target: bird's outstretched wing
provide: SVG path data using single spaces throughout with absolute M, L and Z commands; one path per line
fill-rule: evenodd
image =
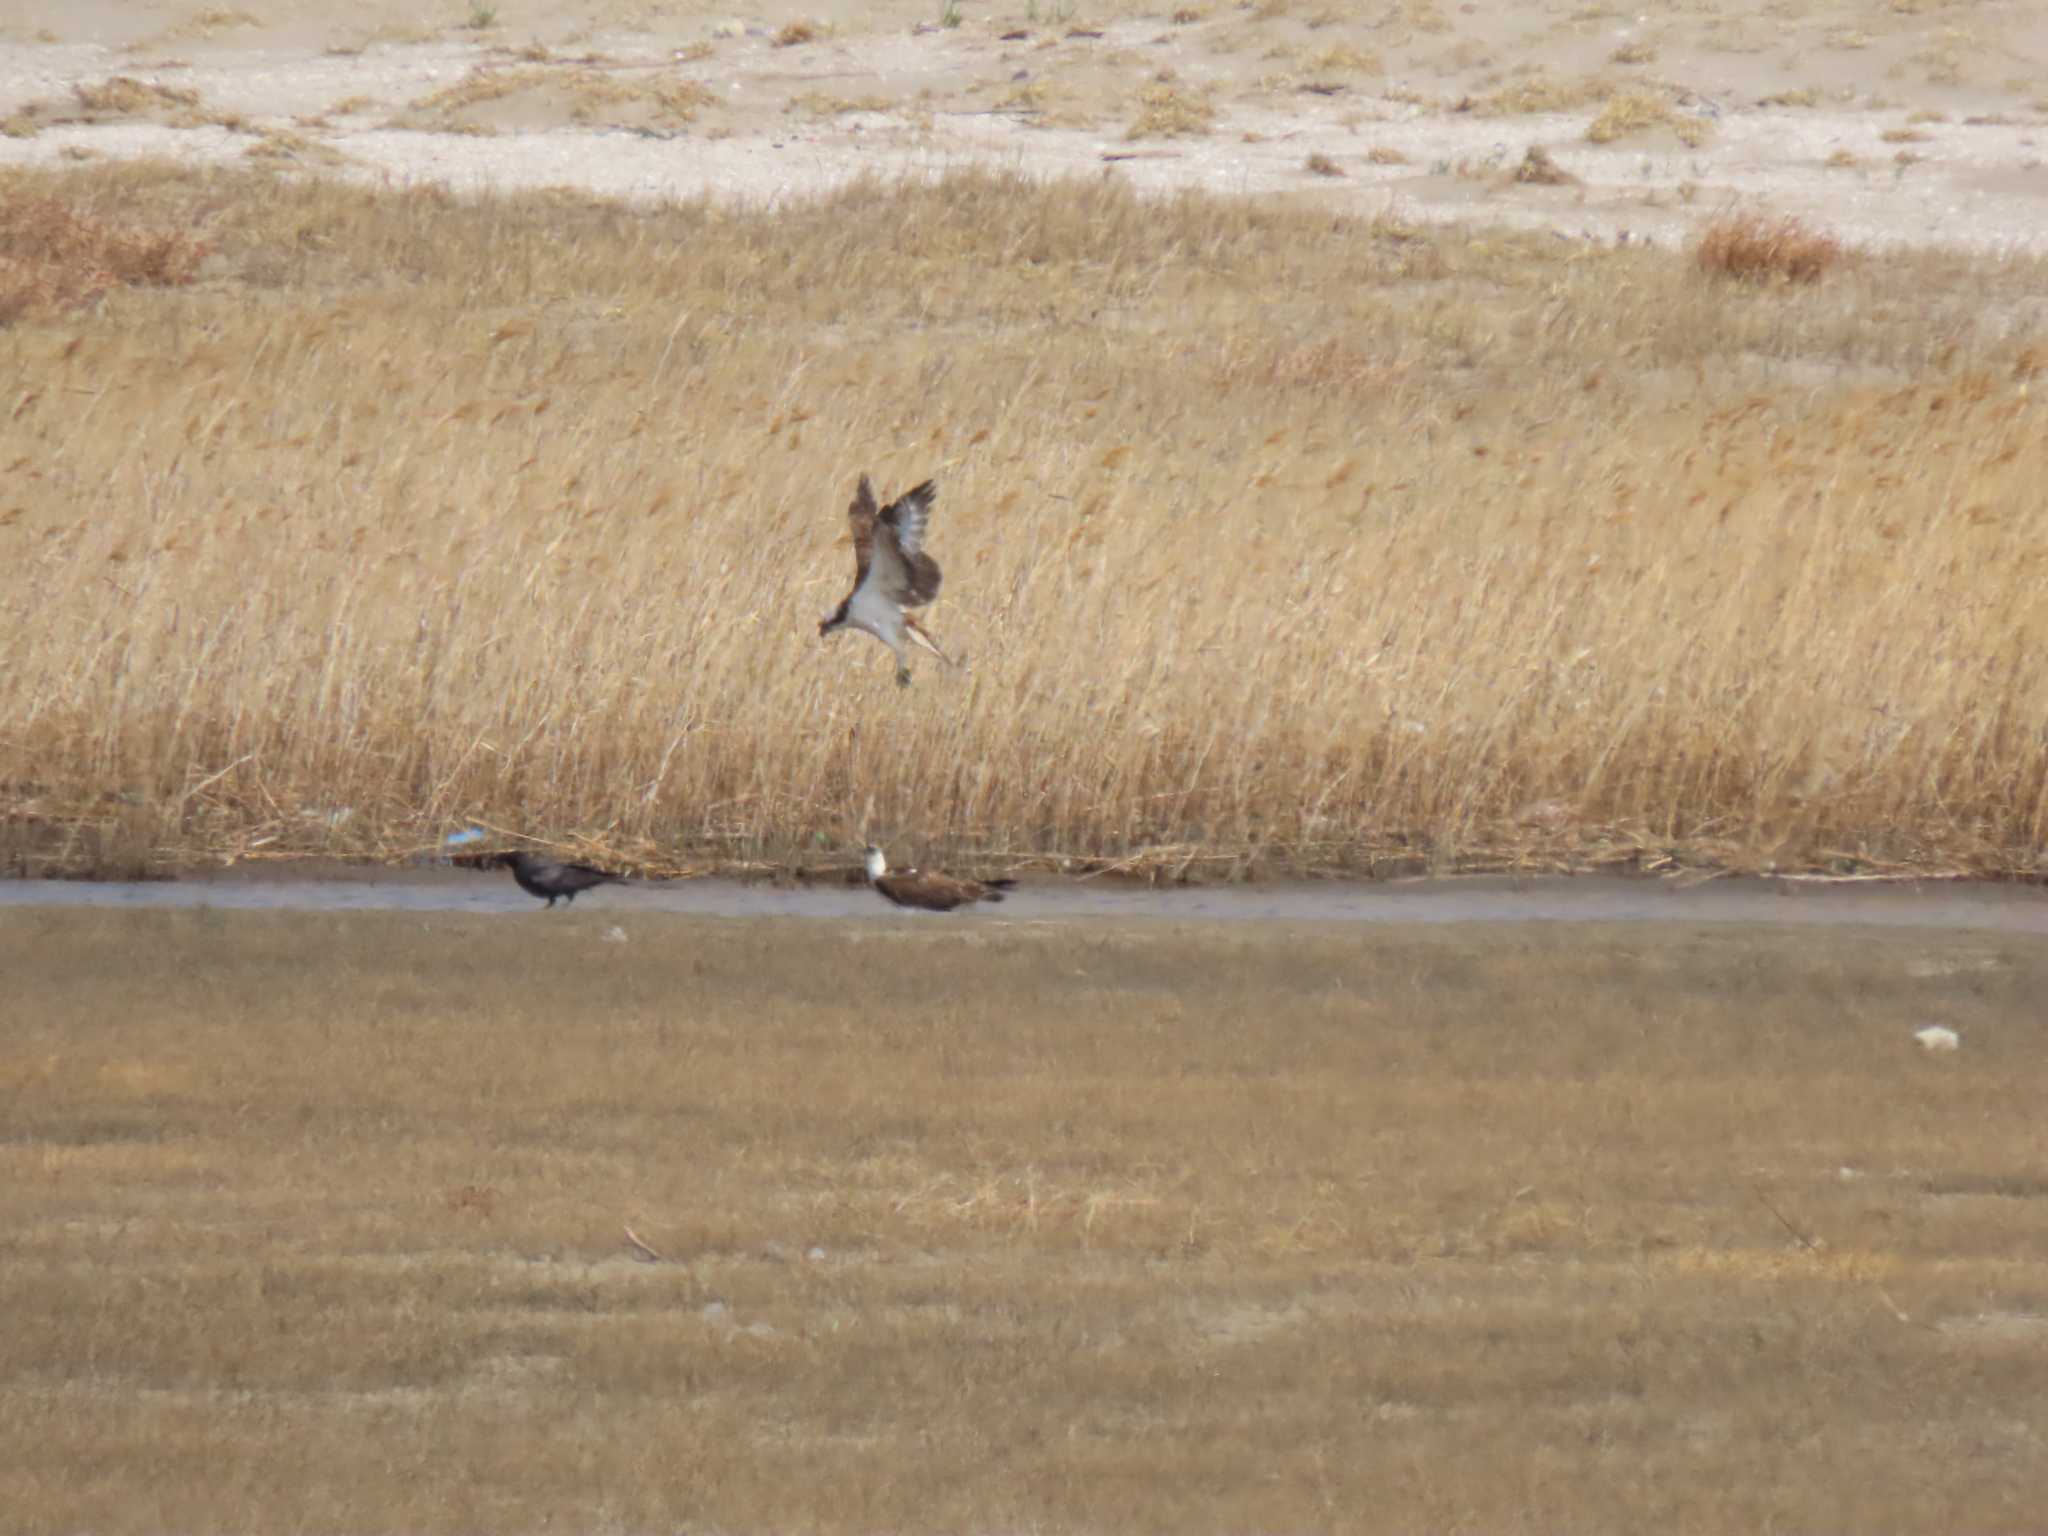
M 866 579 L 869 571 L 876 524 L 878 516 L 877 504 L 868 478 L 864 473 L 860 479 L 856 495 L 847 510 L 856 560 L 856 573 L 854 585 L 857 590 Z
M 922 543 L 936 493 L 935 483 L 928 479 L 900 496 L 878 515 L 886 532 L 883 543 L 892 543 L 904 576 L 899 589 L 888 594 L 904 607 L 921 606 L 937 596 L 942 576 L 937 562 L 922 551 Z

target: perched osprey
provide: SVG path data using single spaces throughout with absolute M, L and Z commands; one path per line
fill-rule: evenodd
M 550 909 L 559 896 L 572 904 L 577 893 L 607 883 L 623 883 L 625 877 L 582 864 L 561 862 L 523 851 L 490 854 L 458 861 L 479 868 L 509 867 L 518 886 L 535 898 L 545 898 Z
M 936 489 L 932 480 L 921 483 L 878 512 L 870 481 L 864 473 L 848 510 L 856 560 L 854 590 L 818 625 L 821 637 L 848 626 L 868 632 L 890 647 L 897 660 L 897 684 L 907 686 L 912 682 L 905 649 L 906 636 L 953 666 L 908 609 L 929 603 L 940 591 L 940 566 L 921 547 Z
M 879 893 L 895 905 L 937 911 L 949 911 L 959 906 L 985 900 L 998 902 L 1004 899 L 1002 893 L 1016 885 L 1013 879 L 976 881 L 912 869 L 889 873 L 885 855 L 879 847 L 867 846 L 865 853 L 866 874 L 870 882 Z

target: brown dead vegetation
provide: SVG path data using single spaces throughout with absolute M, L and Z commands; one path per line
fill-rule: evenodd
M 1580 179 L 1563 169 L 1542 145 L 1530 145 L 1513 173 L 1513 179 L 1518 183 L 1540 185 L 1576 185 Z
M 1712 119 L 1678 111 L 1662 94 L 1629 91 L 1610 98 L 1588 127 L 1586 137 L 1591 143 L 1604 144 L 1656 128 L 1666 128 L 1685 145 L 1698 146 L 1712 134 Z
M 1694 248 L 1699 269 L 1714 276 L 1730 277 L 1752 282 L 1779 280 L 1800 283 L 1815 282 L 1845 259 L 1842 247 L 1833 236 L 1812 229 L 1795 217 L 1774 219 L 1760 214 L 1736 214 L 1717 219 L 1704 228 Z
M 192 281 L 207 251 L 204 243 L 185 230 L 138 228 L 83 212 L 59 195 L 0 197 L 0 325 L 10 324 L 39 309 L 67 309 L 91 302 L 118 286 L 176 287 Z
M 1126 131 L 1127 140 L 1205 135 L 1213 130 L 1218 112 L 1206 94 L 1165 82 L 1158 82 L 1141 91 L 1139 112 Z
M 394 119 L 394 126 L 459 131 L 519 125 L 522 114 L 565 105 L 570 121 L 636 127 L 674 128 L 694 122 L 702 109 L 716 99 L 712 90 L 693 80 L 654 76 L 624 76 L 575 61 L 478 69 L 461 81 L 420 98 Z
M 206 282 L 109 289 L 97 313 L 41 306 L 0 334 L 0 366 L 16 384 L 0 424 L 1 836 L 16 869 L 197 854 L 403 856 L 474 820 L 641 868 L 785 866 L 908 833 L 935 859 L 1173 869 L 1553 868 L 1611 864 L 2033 873 L 2048 818 L 2048 658 L 2041 404 L 2018 374 L 2042 336 L 2037 265 L 1908 255 L 1835 261 L 1829 245 L 1749 222 L 1700 256 L 1428 228 L 1284 205 L 965 173 L 752 211 L 691 204 L 636 210 L 564 192 L 488 199 L 361 190 L 294 177 L 94 167 L 5 178 L 7 207 L 68 209 L 110 231 L 180 232 L 138 279 L 180 282 L 204 241 Z M 815 633 L 850 575 L 843 507 L 863 470 L 885 491 L 939 478 L 932 548 L 948 574 L 930 626 L 967 672 L 925 666 L 906 692 L 871 641 Z M 1716 274 L 1824 270 L 1828 282 L 1725 283 Z
M 1 1049 L 0 1426 L 34 1453 L 0 1459 L 0 1503 L 22 1533 L 338 1529 L 357 1531 L 1308 1531 L 1365 1524 L 1400 1531 L 2030 1530 L 2039 1522 L 2048 1212 L 2037 1013 L 2048 970 L 2037 941 L 1901 931 L 1216 925 L 686 921 L 634 916 L 624 895 L 602 913 L 272 915 L 0 910 L 13 1010 Z M 1930 1057 L 1911 1038 L 1931 1018 L 1958 1029 L 1961 1050 Z

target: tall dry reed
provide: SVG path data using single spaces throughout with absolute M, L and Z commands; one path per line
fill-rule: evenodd
M 91 313 L 34 312 L 0 334 L 10 394 L 0 415 L 0 787 L 18 865 L 90 860 L 108 832 L 160 853 L 416 850 L 472 820 L 657 866 L 797 860 L 875 837 L 920 854 L 1335 868 L 1599 861 L 2031 871 L 2043 833 L 2048 611 L 2041 578 L 2048 421 L 2028 389 L 2039 357 L 2041 270 L 1925 256 L 1862 261 L 1810 289 L 1716 284 L 1678 255 L 1359 222 L 1284 204 L 1192 197 L 1146 202 L 1112 181 L 1045 185 L 976 172 L 771 209 L 617 207 L 566 194 L 480 199 L 138 167 L 6 177 L 0 196 L 59 198 L 85 215 L 187 231 L 217 253 L 194 288 L 115 290 Z M 938 476 L 931 544 L 947 575 L 929 624 L 971 672 L 928 664 L 906 693 L 871 640 L 814 632 L 852 574 L 842 510 L 862 470 L 886 492 Z

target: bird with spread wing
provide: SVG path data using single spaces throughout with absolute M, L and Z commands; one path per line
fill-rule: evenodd
M 879 510 L 868 476 L 862 475 L 848 514 L 857 566 L 853 591 L 818 625 L 821 637 L 848 626 L 869 633 L 890 647 L 897 660 L 897 684 L 908 687 L 912 680 L 905 648 L 908 640 L 923 646 L 949 665 L 954 665 L 908 610 L 931 602 L 939 591 L 942 576 L 937 562 L 921 547 L 937 487 L 928 479 Z

